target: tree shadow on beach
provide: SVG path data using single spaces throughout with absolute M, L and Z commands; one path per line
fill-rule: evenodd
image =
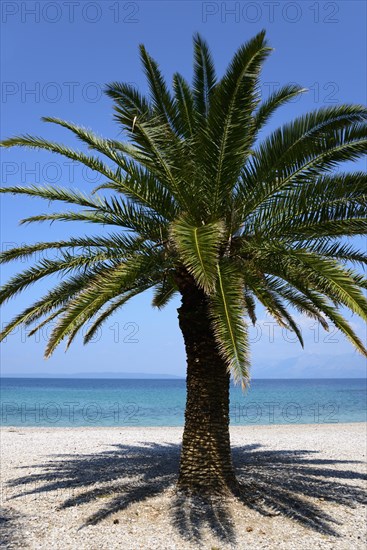
M 23 534 L 19 524 L 20 516 L 16 513 L 10 508 L 0 507 L 0 548 L 21 548 L 25 547 Z
M 205 527 L 223 542 L 236 543 L 235 526 L 231 511 L 231 503 L 215 497 L 208 499 L 189 497 L 173 490 L 177 477 L 180 446 L 171 444 L 144 443 L 133 445 L 113 445 L 112 449 L 97 454 L 55 455 L 49 462 L 32 467 L 35 473 L 13 479 L 8 483 L 11 488 L 21 487 L 21 491 L 10 498 L 14 499 L 34 494 L 45 494 L 57 492 L 63 499 L 59 506 L 60 510 L 93 502 L 98 504 L 97 511 L 85 519 L 84 525 L 96 524 L 112 515 L 125 510 L 134 503 L 142 503 L 170 489 L 173 501 L 170 510 L 172 522 L 182 537 L 200 543 Z M 264 516 L 282 515 L 320 533 L 338 536 L 336 520 L 322 509 L 322 500 L 350 507 L 365 501 L 366 491 L 360 486 L 344 483 L 349 480 L 361 481 L 367 477 L 353 470 L 352 466 L 356 461 L 327 460 L 318 458 L 317 453 L 304 450 L 263 450 L 260 445 L 249 445 L 233 448 L 233 457 L 241 489 L 238 499 L 246 506 Z M 342 465 L 345 469 L 337 469 Z

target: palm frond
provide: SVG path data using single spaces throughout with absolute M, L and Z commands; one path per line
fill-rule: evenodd
M 53 117 L 42 117 L 43 121 L 55 124 L 63 127 L 69 130 L 91 149 L 95 150 L 104 155 L 123 169 L 125 166 L 125 158 L 111 147 L 111 142 L 95 135 L 92 131 L 67 121 Z
M 176 125 L 180 134 L 182 134 L 185 139 L 193 139 L 194 131 L 196 124 L 197 114 L 194 107 L 194 98 L 189 85 L 183 77 L 180 74 L 176 73 L 173 77 L 173 85 L 178 113 L 176 119 Z
M 156 284 L 160 280 L 159 261 L 163 258 L 160 251 L 150 250 L 145 254 L 137 254 L 126 262 L 119 262 L 107 269 L 84 287 L 82 291 L 67 303 L 65 308 L 51 334 L 46 347 L 45 356 L 50 357 L 56 348 L 65 337 L 69 337 L 68 346 L 70 344 L 83 325 L 97 314 L 104 305 L 111 300 L 127 292 L 135 291 L 139 293 Z
M 311 181 L 323 171 L 329 171 L 337 166 L 339 162 L 357 160 L 366 152 L 367 144 L 367 131 L 365 121 L 367 117 L 367 109 L 362 106 L 346 105 L 322 109 L 301 117 L 277 130 L 261 143 L 247 163 L 243 170 L 239 188 L 238 201 L 244 204 L 243 218 L 252 213 L 267 200 L 301 182 L 305 183 Z M 258 181 L 263 181 L 263 185 L 259 186 Z
M 156 286 L 152 303 L 153 306 L 159 309 L 163 309 L 167 304 L 174 296 L 177 292 L 177 287 L 171 277 L 167 276 Z
M 254 122 L 255 132 L 258 132 L 268 121 L 273 114 L 279 107 L 303 93 L 307 92 L 307 89 L 294 84 L 290 84 L 281 87 L 280 89 L 272 93 L 269 98 L 261 103 L 254 116 Z
M 203 121 L 206 119 L 209 111 L 211 95 L 212 95 L 216 82 L 216 75 L 212 56 L 207 43 L 197 32 L 194 36 L 194 65 L 193 88 L 193 94 L 196 111 Z
M 100 328 L 108 318 L 124 305 L 132 298 L 138 294 L 146 290 L 150 287 L 146 285 L 147 286 L 139 287 L 124 294 L 114 299 L 94 321 L 86 333 L 84 337 L 84 343 L 86 344 L 92 340 L 97 333 Z
M 44 296 L 15 317 L 8 323 L 4 326 L 0 334 L 0 341 L 4 340 L 16 327 L 23 324 L 27 326 L 56 309 L 58 314 L 67 301 L 77 294 L 81 290 L 104 268 L 100 266 L 97 268 L 91 268 L 78 274 L 68 278 L 55 287 Z
M 217 276 L 217 267 L 219 252 L 219 248 L 223 239 L 224 229 L 223 224 L 219 222 L 216 223 L 203 225 L 198 227 L 194 226 L 184 218 L 180 218 L 173 223 L 171 227 L 171 237 L 177 249 L 182 262 L 195 279 L 198 285 L 203 288 L 205 292 L 209 293 L 213 291 L 215 287 Z
M 261 32 L 237 51 L 225 75 L 217 85 L 213 94 L 208 119 L 207 139 L 203 153 L 207 167 L 211 167 L 209 186 L 207 190 L 209 200 L 212 201 L 212 212 L 218 214 L 218 209 L 223 209 L 223 200 L 227 200 L 234 187 L 253 140 L 253 112 L 259 100 L 258 79 L 262 65 L 270 50 L 265 39 L 265 32 Z
M 175 106 L 163 76 L 160 71 L 157 63 L 148 53 L 144 45 L 140 45 L 140 55 L 143 66 L 148 82 L 151 94 L 152 101 L 155 109 L 170 129 L 172 128 L 172 121 L 174 121 L 176 117 L 176 111 Z
M 243 387 L 247 384 L 249 377 L 249 349 L 247 328 L 243 320 L 244 312 L 244 304 L 242 290 L 242 281 L 240 276 L 232 266 L 226 262 L 222 262 L 217 268 L 218 279 L 217 280 L 217 292 L 210 297 L 210 307 L 214 332 L 218 345 L 220 351 L 228 366 L 229 371 L 231 372 L 236 382 L 241 382 Z

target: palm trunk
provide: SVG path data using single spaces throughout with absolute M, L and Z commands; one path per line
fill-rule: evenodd
M 182 295 L 182 304 L 178 311 L 179 322 L 184 338 L 187 357 L 187 395 L 184 430 L 178 484 L 178 488 L 201 494 L 217 492 L 234 491 L 237 486 L 231 457 L 229 429 L 229 388 L 230 378 L 225 364 L 219 353 L 210 324 L 207 300 L 203 292 L 192 284 L 184 284 L 181 279 L 179 287 Z

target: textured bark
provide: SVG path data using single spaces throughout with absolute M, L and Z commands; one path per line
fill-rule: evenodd
M 229 428 L 229 388 L 230 378 L 225 364 L 218 351 L 211 326 L 208 311 L 207 299 L 202 291 L 186 280 L 180 280 L 179 285 L 182 296 L 182 304 L 178 311 L 179 322 L 184 338 L 187 357 L 187 395 L 184 430 L 178 484 L 178 488 L 201 494 L 217 492 L 236 491 L 237 485 L 231 458 Z

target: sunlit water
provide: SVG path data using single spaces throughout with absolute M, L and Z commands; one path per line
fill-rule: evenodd
M 152 379 L 15 379 L 6 378 L 1 380 L 1 424 L 9 426 L 182 426 L 184 421 L 185 393 L 185 380 Z M 313 380 L 253 380 L 249 390 L 242 392 L 239 386 L 231 388 L 230 416 L 232 425 L 299 424 L 312 424 L 366 421 L 366 379 Z

